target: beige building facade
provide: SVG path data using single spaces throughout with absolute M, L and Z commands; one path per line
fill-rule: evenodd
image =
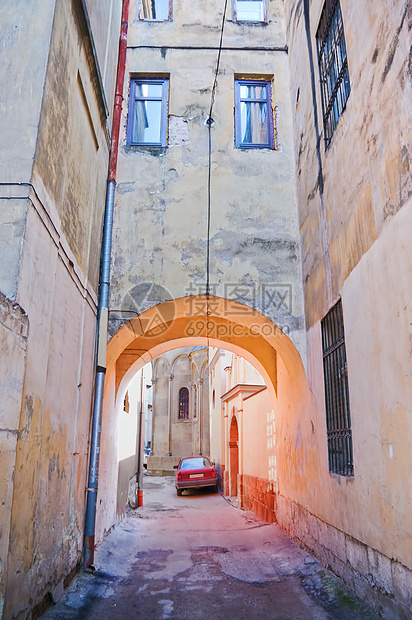
M 120 382 L 138 360 L 167 349 L 167 342 L 216 345 L 244 357 L 258 369 L 267 386 L 268 415 L 274 415 L 275 477 L 271 488 L 272 518 L 330 566 L 363 598 L 392 615 L 410 608 L 410 482 L 404 477 L 410 466 L 411 413 L 409 403 L 410 274 L 406 236 L 410 217 L 410 62 L 408 40 L 411 4 L 377 2 L 365 8 L 342 2 L 259 2 L 268 12 L 262 19 L 238 19 L 232 3 L 225 24 L 217 87 L 214 94 L 209 212 L 207 187 L 209 166 L 207 131 L 223 5 L 216 3 L 195 15 L 184 3 L 173 5 L 173 18 L 139 20 L 139 5 L 132 2 L 128 59 L 129 84 L 124 84 L 124 129 L 119 171 L 118 211 L 114 223 L 122 242 L 114 250 L 113 306 L 127 311 L 116 316 L 113 313 L 109 353 L 113 383 Z M 148 145 L 130 119 L 143 100 L 141 88 L 155 78 L 167 89 L 167 130 L 158 147 Z M 252 103 L 244 87 L 271 84 L 275 140 L 264 148 L 254 148 L 261 138 L 239 134 L 239 124 L 251 122 L 254 103 L 262 105 L 262 91 Z M 251 116 L 248 122 L 238 112 L 250 105 Z M 250 476 L 269 481 L 269 471 Z M 121 233 L 128 226 L 133 230 L 128 241 Z M 153 328 L 162 324 L 162 335 Z M 141 255 L 143 265 L 132 259 Z
M 211 457 L 215 464 L 220 479 L 222 493 L 231 498 L 236 498 L 239 508 L 251 510 L 266 522 L 276 522 L 274 500 L 277 489 L 276 452 L 276 432 L 275 413 L 271 407 L 270 396 L 262 377 L 250 363 L 239 355 L 219 349 L 211 349 L 210 354 L 210 363 Z
M 151 451 L 147 459 L 147 474 L 152 475 L 174 475 L 174 465 L 178 465 L 180 459 L 186 456 L 201 455 L 210 456 L 209 390 L 208 359 L 208 349 L 200 347 L 173 350 L 153 360 L 153 398 Z
M 94 349 L 101 238 L 109 151 L 121 10 L 121 1 L 103 0 L 97 4 L 87 1 L 46 0 L 39 3 L 28 1 L 0 5 L 1 56 L 0 133 L 0 253 L 0 378 L 1 389 L 0 422 L 0 618 L 26 618 L 41 611 L 45 602 L 59 597 L 67 577 L 81 564 L 83 545 L 85 493 L 91 401 L 93 386 Z
M 214 356 L 210 391 L 197 366 L 195 382 L 203 400 L 210 396 L 210 457 L 216 461 L 224 491 L 271 522 L 275 521 L 335 572 L 382 616 L 410 618 L 412 606 L 412 430 L 410 354 L 411 330 L 411 111 L 410 0 L 355 3 L 344 0 L 254 0 L 230 0 L 205 3 L 130 0 L 113 234 L 108 337 L 95 540 L 99 542 L 118 519 L 119 459 L 117 442 L 119 415 L 131 379 L 143 366 L 158 358 L 159 400 L 170 393 L 168 418 L 160 418 L 157 450 L 168 460 L 184 448 L 172 432 L 172 404 L 183 387 L 193 399 L 193 368 L 184 356 L 176 358 L 176 372 L 188 383 L 175 388 L 171 363 L 176 348 L 213 347 L 252 364 L 267 388 L 250 390 Z M 122 0 L 45 0 L 40 3 L 18 2 L 1 10 L 1 62 L 0 229 L 0 328 L 2 405 L 0 415 L 2 490 L 0 550 L 0 616 L 24 619 L 39 613 L 47 600 L 56 599 L 81 560 L 95 354 L 95 334 L 102 230 Z M 196 426 L 193 420 L 178 423 L 193 452 L 205 452 L 206 438 Z
M 294 111 L 296 173 L 307 336 L 307 373 L 309 394 L 307 424 L 291 419 L 287 422 L 296 446 L 301 445 L 302 472 L 292 481 L 283 459 L 279 459 L 290 499 L 279 501 L 278 520 L 286 529 L 312 549 L 364 598 L 375 600 L 374 607 L 388 617 L 401 617 L 412 609 L 412 535 L 412 484 L 408 473 L 412 464 L 412 423 L 410 370 L 411 302 L 411 251 L 408 239 L 412 218 L 411 147 L 412 132 L 410 26 L 412 14 L 411 2 L 338 3 L 328 32 L 326 20 L 335 3 L 289 2 L 288 32 L 292 107 Z M 338 33 L 334 64 L 335 83 L 324 61 L 332 33 Z M 333 375 L 346 386 L 339 392 L 347 402 L 333 405 L 330 388 Z M 346 442 L 350 431 L 353 451 L 349 465 L 350 450 L 345 451 L 346 463 L 339 463 L 339 432 Z M 313 438 L 318 450 L 316 469 L 304 467 Z M 311 481 L 303 502 L 298 482 L 306 473 Z M 335 357 L 332 349 L 343 343 L 347 356 Z M 341 417 L 333 421 L 334 411 L 341 412 Z M 339 334 L 330 334 L 331 324 Z

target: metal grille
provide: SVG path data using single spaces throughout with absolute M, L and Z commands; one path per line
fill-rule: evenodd
M 325 143 L 327 149 L 339 118 L 345 108 L 350 92 L 350 85 L 342 16 L 339 0 L 326 0 L 322 13 L 316 37 L 317 42 L 319 69 L 321 86 Z
M 352 435 L 350 413 L 346 353 L 344 337 L 343 314 L 340 300 L 330 311 L 322 321 L 322 341 L 327 429 L 329 471 L 346 476 L 353 476 L 354 471 L 353 464 Z
M 189 419 L 189 393 L 188 388 L 184 387 L 180 389 L 179 394 L 179 419 L 185 419 L 183 420 Z

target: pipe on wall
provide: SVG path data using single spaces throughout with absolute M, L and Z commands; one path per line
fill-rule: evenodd
M 107 346 L 110 268 L 114 202 L 119 139 L 127 45 L 127 37 L 129 6 L 129 0 L 123 0 L 116 84 L 112 126 L 112 135 L 105 208 L 104 227 L 101 255 L 101 267 L 99 299 L 97 314 L 97 353 L 95 386 L 90 443 L 89 473 L 88 478 L 84 541 L 84 565 L 87 569 L 93 565 L 94 559 L 96 508 L 98 485 L 101 427 L 106 368 L 106 350 Z

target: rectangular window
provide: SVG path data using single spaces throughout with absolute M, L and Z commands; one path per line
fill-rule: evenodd
M 171 0 L 142 0 L 140 12 L 139 16 L 141 20 L 148 20 L 167 21 L 171 20 Z
M 266 0 L 233 0 L 233 15 L 234 21 L 266 22 L 267 20 Z
M 322 13 L 316 36 L 317 44 L 319 69 L 322 97 L 323 119 L 326 149 L 328 147 L 339 118 L 345 108 L 350 92 L 350 85 L 345 41 L 342 16 L 339 0 L 326 0 Z
M 127 145 L 133 145 L 162 146 L 166 146 L 168 84 L 168 80 L 164 79 L 131 79 L 129 110 L 127 133 Z
M 273 111 L 272 100 L 272 85 L 270 81 L 245 80 L 235 80 L 235 141 L 236 147 L 243 148 L 275 148 Z
M 340 475 L 353 476 L 354 470 L 353 463 L 352 440 L 346 355 L 343 320 L 342 305 L 340 300 L 330 311 L 322 321 L 322 342 L 327 432 L 329 471 Z

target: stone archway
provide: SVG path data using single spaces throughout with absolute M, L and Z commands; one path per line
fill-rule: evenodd
M 115 502 L 110 499 L 117 485 L 116 472 L 117 465 L 113 437 L 117 435 L 115 417 L 117 403 L 122 402 L 130 379 L 144 365 L 165 352 L 177 348 L 198 345 L 222 348 L 241 356 L 250 362 L 261 374 L 267 386 L 272 409 L 278 419 L 278 438 L 283 434 L 288 435 L 287 440 L 278 441 L 275 473 L 271 479 L 272 488 L 283 489 L 289 485 L 301 484 L 302 477 L 296 477 L 294 460 L 306 458 L 298 449 L 290 459 L 290 438 L 298 426 L 301 415 L 308 405 L 308 392 L 305 370 L 300 354 L 290 338 L 269 319 L 251 308 L 227 299 L 215 297 L 197 296 L 177 299 L 159 304 L 135 316 L 121 327 L 112 337 L 107 348 L 107 368 L 102 427 L 100 471 L 104 471 L 104 475 L 100 476 L 96 528 L 96 540 L 102 539 L 104 532 L 116 521 Z
M 167 350 L 194 344 L 198 344 L 222 347 L 237 352 L 256 366 L 271 389 L 277 392 L 277 362 L 280 355 L 290 374 L 307 383 L 302 360 L 290 337 L 269 319 L 257 311 L 245 305 L 223 298 L 199 295 L 186 297 L 161 303 L 135 316 L 122 326 L 112 337 L 107 347 L 107 374 L 115 372 L 116 393 L 124 376 L 137 361 L 139 368 Z

